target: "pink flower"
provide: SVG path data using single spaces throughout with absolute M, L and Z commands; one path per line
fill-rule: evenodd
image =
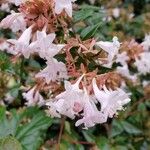
M 24 93 L 22 94 L 24 99 L 26 99 L 27 100 L 26 105 L 29 106 L 34 106 L 36 105 L 41 106 L 45 104 L 43 103 L 45 103 L 43 98 L 40 94 L 39 91 L 36 91 L 36 87 L 34 87 L 26 93 Z
M 8 3 L 3 3 L 2 5 L 1 3 L 0 9 L 1 11 L 10 12 L 10 8 Z
M 27 0 L 9 0 L 9 3 L 12 3 L 16 5 L 17 6 L 18 6 L 26 1 Z
M 109 42 L 105 41 L 104 43 L 104 41 L 100 41 L 95 44 L 98 46 L 108 53 L 108 59 L 109 63 L 112 62 L 113 59 L 116 54 L 118 54 L 118 51 L 120 47 L 120 44 L 117 37 L 113 37 L 113 42 Z
M 21 53 L 25 58 L 29 58 L 29 57 L 32 52 L 29 48 L 29 43 L 31 38 L 32 26 L 31 26 L 25 30 L 22 34 L 18 40 L 12 39 L 7 40 L 8 42 L 14 45 L 15 49 L 15 50 L 17 53 Z
M 150 73 L 150 58 L 149 60 L 150 56 L 150 53 L 148 52 L 144 52 L 140 54 L 140 58 L 136 58 L 136 60 L 134 64 L 137 68 L 139 72 L 139 74 L 142 74 L 147 75 L 145 74 Z
M 76 114 L 77 116 L 79 112 L 82 111 L 83 107 L 83 90 L 79 89 L 79 84 L 81 81 L 83 77 L 82 75 L 77 81 L 75 84 L 71 84 L 69 81 L 65 81 L 65 91 L 61 93 L 57 96 L 56 96 L 55 100 L 49 103 L 46 104 L 50 107 L 50 110 L 55 110 L 54 113 L 52 111 L 52 115 L 57 112 L 62 115 L 68 116 L 69 118 L 74 119 Z
M 55 0 L 55 12 L 56 14 L 60 14 L 64 9 L 65 11 L 68 15 L 70 17 L 72 17 L 72 2 L 76 1 L 74 0 Z
M 83 118 L 78 120 L 75 125 L 78 126 L 82 124 L 84 124 L 85 128 L 86 129 L 90 127 L 92 127 L 96 124 L 99 123 L 103 123 L 107 121 L 107 115 L 106 115 L 99 111 L 98 110 L 95 104 L 94 105 L 94 101 L 91 96 L 90 97 L 85 89 L 84 91 L 84 95 L 83 99 L 84 103 L 83 114 L 82 113 Z
M 101 110 L 104 114 L 109 115 L 107 116 L 111 118 L 115 115 L 115 113 L 116 115 L 118 110 L 123 110 L 123 106 L 128 103 L 130 102 L 130 97 L 129 99 L 128 94 L 126 94 L 123 90 L 118 88 L 118 89 L 114 91 L 110 90 L 108 90 L 104 85 L 103 90 L 99 90 L 99 89 L 96 84 L 96 80 L 94 78 L 93 80 L 93 87 L 94 93 L 98 101 L 100 102 L 101 106 Z
M 47 67 L 35 76 L 37 78 L 45 78 L 47 84 L 51 83 L 50 82 L 50 81 L 54 81 L 62 79 L 66 79 L 68 78 L 67 74 L 67 70 L 65 64 L 61 62 L 59 62 L 55 59 L 53 58 L 48 61 L 47 62 Z
M 26 23 L 24 18 L 22 14 L 20 13 L 14 13 L 13 11 L 13 13 L 9 15 L 1 21 L 0 26 L 2 28 L 7 29 L 5 28 L 9 28 L 14 32 L 16 32 L 20 30 L 20 31 L 24 31 L 26 28 Z
M 129 57 L 127 56 L 127 52 L 122 52 L 121 54 L 117 54 L 116 62 L 119 63 L 124 66 L 125 64 L 126 66 L 128 59 L 129 61 Z
M 60 50 L 66 45 L 61 44 L 63 45 L 59 44 L 61 45 L 56 45 L 52 43 L 54 40 L 56 36 L 55 33 L 52 33 L 47 35 L 45 31 L 37 31 L 37 39 L 36 41 L 31 43 L 29 47 L 30 47 L 31 50 L 33 50 L 38 53 L 41 58 L 46 58 L 48 60 L 54 56 L 58 53 L 60 52 Z
M 131 75 L 129 71 L 128 65 L 126 64 L 127 65 L 123 64 L 125 65 L 121 67 L 117 67 L 116 72 L 117 72 L 122 75 L 122 76 L 134 81 L 138 80 L 137 79 L 136 75 Z
M 143 47 L 144 51 L 150 51 L 150 34 L 146 34 L 144 40 L 141 44 Z

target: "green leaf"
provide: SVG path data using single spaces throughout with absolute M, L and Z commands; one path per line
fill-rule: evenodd
M 7 54 L 3 53 L 5 52 L 0 51 L 0 70 L 5 71 L 9 69 L 10 67 L 11 69 L 11 63 L 9 57 L 8 58 Z
M 109 145 L 108 140 L 106 137 L 102 136 L 98 138 L 97 137 L 96 143 L 99 149 L 102 150 L 110 150 L 110 149 Z
M 99 22 L 98 24 L 86 27 L 86 28 L 82 30 L 80 36 L 84 39 L 90 38 L 93 37 L 100 26 L 101 25 Z
M 93 14 L 93 10 L 88 10 L 90 9 L 86 10 L 85 9 L 75 12 L 74 17 L 74 22 L 77 22 L 81 20 L 82 21 L 89 17 L 91 17 Z
M 52 123 L 52 121 L 50 117 L 46 117 L 45 114 L 46 113 L 41 112 L 37 112 L 39 113 L 36 113 L 29 123 L 25 124 L 18 128 L 17 132 L 16 137 L 21 143 L 22 144 L 24 149 L 27 150 L 37 150 L 43 141 L 44 139 L 45 132 L 47 129 Z
M 83 135 L 86 140 L 86 141 L 94 143 L 95 142 L 94 137 L 89 131 L 82 131 Z
M 17 113 L 16 110 L 12 110 L 9 118 L 7 117 L 6 116 L 6 112 L 5 108 L 1 107 L 0 108 L 0 137 L 3 138 L 4 138 L 11 135 L 13 136 L 22 144 L 23 150 L 36 150 L 39 148 L 43 141 L 46 134 L 46 132 L 48 128 L 52 124 L 52 120 L 49 116 L 48 118 L 45 113 L 39 109 L 37 108 L 29 108 L 21 113 Z M 24 123 L 22 125 L 22 122 L 26 122 Z
M 122 133 L 123 131 L 124 130 L 122 125 L 119 121 L 113 120 L 112 127 L 112 129 L 110 137 L 114 137 Z
M 125 131 L 130 134 L 141 134 L 142 132 L 142 131 L 133 125 L 128 122 L 124 121 L 121 122 L 121 123 Z
M 0 138 L 1 138 L 5 137 L 9 135 L 13 135 L 14 136 L 16 132 L 17 126 L 18 128 L 18 123 L 19 119 L 17 115 L 16 116 L 16 111 L 13 111 L 13 115 L 11 119 L 8 120 L 6 117 L 5 108 L 0 107 L 0 115 L 1 113 L 0 122 Z
M 13 137 L 5 137 L 7 138 L 0 139 L 0 150 L 22 150 L 22 147 L 18 140 Z

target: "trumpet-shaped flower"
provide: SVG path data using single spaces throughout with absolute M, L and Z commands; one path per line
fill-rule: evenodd
M 85 89 L 84 91 L 84 95 L 83 99 L 84 103 L 83 114 L 82 113 L 83 117 L 84 118 L 79 119 L 76 123 L 75 125 L 78 126 L 82 124 L 84 124 L 85 129 L 90 128 L 88 127 L 92 127 L 96 124 L 99 123 L 103 123 L 107 121 L 107 115 L 106 115 L 103 113 L 99 111 L 98 110 L 91 96 L 90 97 Z
M 150 51 L 150 34 L 147 34 L 145 37 L 145 38 L 141 45 L 142 45 L 145 51 Z
M 118 51 L 120 47 L 120 44 L 117 37 L 113 37 L 113 42 L 109 42 L 105 41 L 107 42 L 101 41 L 97 42 L 96 45 L 98 46 L 108 53 L 108 61 L 111 62 L 113 60 L 114 56 L 118 54 Z
M 47 60 L 51 58 L 57 54 L 65 45 L 62 44 L 56 45 L 52 43 L 54 40 L 56 36 L 55 33 L 52 33 L 47 35 L 45 31 L 37 31 L 37 39 L 36 41 L 31 43 L 29 47 L 32 50 L 38 53 L 41 58 L 46 58 Z
M 8 42 L 14 45 L 16 53 L 21 53 L 25 58 L 29 58 L 29 57 L 32 52 L 29 48 L 29 43 L 31 38 L 32 26 L 31 26 L 25 30 L 22 34 L 18 40 L 12 39 L 7 40 Z
M 118 88 L 118 89 L 114 91 L 110 90 L 108 90 L 104 85 L 103 90 L 101 90 L 99 89 L 96 83 L 96 81 L 97 80 L 93 79 L 93 87 L 94 93 L 98 101 L 100 102 L 101 106 L 101 110 L 104 114 L 108 115 L 108 117 L 112 118 L 116 113 L 117 115 L 117 111 L 119 110 L 123 110 L 123 106 L 129 102 L 130 102 L 130 97 L 129 99 L 128 94 L 126 94 L 123 90 Z
M 137 78 L 136 75 L 131 75 L 129 71 L 128 65 L 127 64 L 121 67 L 117 67 L 117 70 L 116 71 L 124 77 L 125 77 L 133 81 L 136 81 Z
M 59 62 L 55 59 L 53 59 L 55 58 L 51 59 L 48 61 L 47 62 L 47 67 L 35 76 L 37 78 L 45 78 L 47 84 L 51 83 L 50 82 L 50 81 L 54 81 L 63 79 L 67 79 L 68 78 L 67 74 L 67 70 L 65 64 L 61 62 Z
M 128 60 L 129 60 L 129 57 L 128 57 L 126 52 L 122 52 L 121 54 L 117 54 L 116 62 L 121 64 L 122 66 L 126 65 Z
M 16 4 L 14 5 L 18 6 L 26 1 L 27 0 L 9 0 L 9 3 Z
M 140 58 L 136 58 L 136 62 L 134 63 L 138 70 L 140 74 L 145 74 L 150 73 L 150 53 L 149 52 L 145 52 L 140 54 Z
M 114 17 L 117 18 L 120 16 L 120 9 L 118 8 L 114 8 L 112 11 Z
M 50 113 L 51 112 L 52 112 L 52 116 L 55 115 L 55 116 L 59 114 L 57 113 L 70 117 L 68 118 L 74 119 L 76 115 L 83 110 L 83 99 L 84 93 L 83 95 L 83 90 L 79 89 L 79 85 L 83 77 L 82 75 L 77 81 L 75 84 L 71 84 L 69 81 L 65 81 L 65 91 L 61 93 L 57 96 L 56 97 L 55 101 L 52 103 L 47 103 L 47 104 L 50 108 Z M 56 110 L 53 112 L 51 110 Z
M 8 3 L 3 3 L 2 5 L 1 3 L 0 9 L 1 11 L 10 12 L 10 8 Z
M 9 28 L 14 32 L 16 32 L 20 30 L 20 31 L 24 31 L 26 28 L 26 23 L 24 18 L 22 14 L 20 13 L 14 13 L 13 11 L 13 13 L 9 15 L 1 21 L 0 26 L 2 28 L 7 29 L 5 28 Z
M 68 15 L 70 17 L 72 17 L 72 2 L 76 1 L 74 0 L 55 0 L 55 12 L 56 14 L 60 14 L 64 9 L 65 11 Z
M 24 100 L 25 98 L 27 100 L 26 105 L 29 106 L 34 106 L 36 105 L 41 106 L 45 104 L 43 103 L 45 103 L 43 98 L 42 95 L 40 95 L 39 91 L 36 91 L 36 87 L 34 87 L 26 93 L 23 93 Z

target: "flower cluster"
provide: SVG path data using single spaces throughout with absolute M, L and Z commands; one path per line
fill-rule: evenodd
M 13 4 L 19 7 L 18 12 L 11 11 L 10 15 L 3 19 L 0 24 L 0 27 L 5 29 L 10 28 L 17 35 L 15 39 L 11 39 L 3 40 L 0 44 L 0 49 L 4 51 L 5 50 L 16 58 L 27 59 L 37 57 L 43 60 L 46 66 L 44 69 L 34 74 L 35 86 L 28 88 L 27 92 L 23 92 L 23 97 L 26 101 L 25 105 L 30 106 L 34 106 L 36 105 L 41 106 L 45 105 L 48 109 L 47 113 L 53 117 L 60 117 L 63 115 L 73 119 L 77 118 L 76 126 L 82 125 L 86 128 L 92 127 L 96 124 L 107 123 L 107 119 L 118 115 L 118 111 L 124 110 L 124 105 L 130 102 L 129 94 L 125 92 L 126 80 L 130 80 L 133 82 L 137 81 L 139 74 L 145 74 L 150 73 L 150 60 L 149 62 L 150 54 L 149 35 L 146 36 L 143 43 L 139 44 L 134 41 L 120 43 L 117 37 L 113 37 L 112 41 L 97 41 L 94 38 L 83 41 L 79 36 L 74 36 L 69 32 L 74 32 L 71 25 L 72 21 L 73 4 L 76 0 L 11 0 L 0 9 L 6 8 L 9 13 L 9 9 L 6 6 Z M 134 73 L 129 70 L 130 67 L 136 67 L 139 73 Z M 105 73 L 101 73 L 101 68 L 103 67 L 111 70 Z M 94 65 L 93 69 L 88 69 L 91 62 L 91 60 Z M 114 10 L 115 17 L 118 17 L 118 10 Z M 117 67 L 113 67 L 115 63 Z

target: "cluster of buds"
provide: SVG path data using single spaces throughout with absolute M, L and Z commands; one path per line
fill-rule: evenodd
M 0 28 L 9 28 L 20 36 L 16 39 L 9 39 L 1 44 L 3 44 L 3 50 L 5 50 L 18 58 L 23 56 L 27 59 L 36 55 L 45 61 L 47 66 L 45 68 L 35 75 L 36 85 L 24 94 L 23 92 L 23 98 L 27 100 L 26 105 L 31 106 L 37 105 L 41 106 L 46 105 L 48 109 L 48 114 L 52 117 L 60 117 L 63 115 L 72 119 L 77 118 L 76 126 L 83 124 L 86 129 L 100 123 L 106 123 L 108 118 L 111 118 L 118 114 L 118 111 L 124 110 L 124 105 L 130 102 L 129 94 L 124 91 L 125 82 L 124 77 L 129 79 L 135 81 L 137 77 L 130 74 L 128 67 L 129 60 L 128 51 L 123 50 L 123 52 L 120 50 L 121 44 L 115 36 L 112 41 L 96 41 L 95 38 L 83 41 L 77 36 L 73 37 L 70 31 L 72 32 L 71 27 L 73 7 L 74 0 L 11 0 L 7 3 L 12 3 L 19 7 L 17 12 L 12 11 L 10 15 L 3 19 L 0 24 Z M 150 67 L 149 62 L 145 62 L 144 59 L 148 56 L 144 54 L 144 50 L 138 52 L 134 60 L 139 70 L 141 65 L 146 63 L 146 67 Z M 119 63 L 120 65 L 115 69 L 106 73 L 101 73 L 100 66 L 111 68 L 114 63 Z M 89 69 L 89 65 L 92 61 L 95 65 L 94 69 Z M 46 99 L 42 96 L 41 92 L 49 93 Z M 64 56 L 62 61 L 56 59 L 60 54 Z M 70 52 L 74 50 L 74 55 Z M 147 49 L 145 53 L 149 53 Z M 82 63 L 78 62 L 82 59 Z M 147 68 L 145 70 L 150 72 Z

